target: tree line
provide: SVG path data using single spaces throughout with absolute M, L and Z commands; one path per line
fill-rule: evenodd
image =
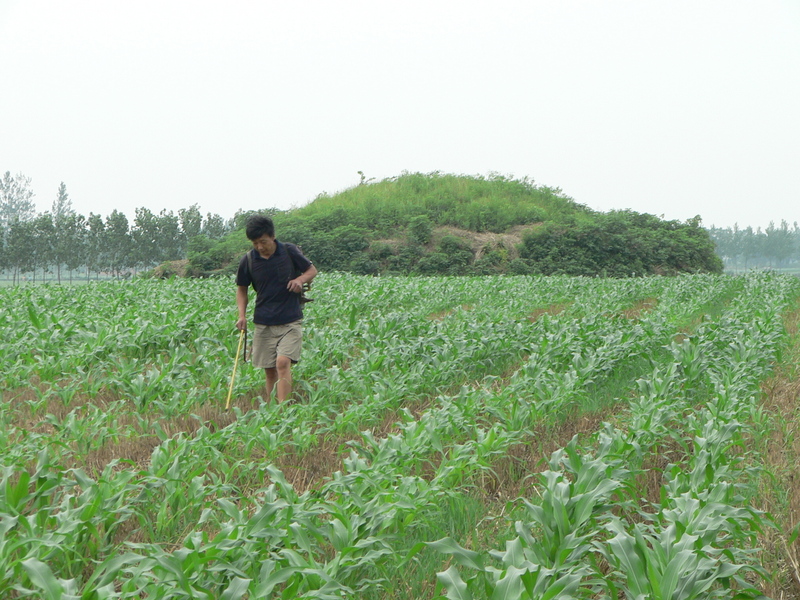
M 132 223 L 125 214 L 115 209 L 107 216 L 91 213 L 87 217 L 74 211 L 65 183 L 61 182 L 50 210 L 36 214 L 30 178 L 6 172 L 0 180 L 0 269 L 15 282 L 29 275 L 35 282 L 37 274 L 52 274 L 61 282 L 62 276 L 71 279 L 78 271 L 87 278 L 104 273 L 117 276 L 151 268 L 166 261 L 183 259 L 192 240 L 202 245 L 202 240 L 220 240 L 233 226 L 233 222 L 211 213 L 203 216 L 197 205 L 174 212 L 163 210 L 157 214 L 146 208 L 137 208 Z
M 710 227 L 709 234 L 715 244 L 717 253 L 722 259 L 727 269 L 743 270 L 754 268 L 764 268 L 787 269 L 800 267 L 800 227 L 796 222 L 791 226 L 783 219 L 777 227 L 772 221 L 765 229 L 748 227 L 740 228 L 737 223 L 734 227 L 722 228 Z

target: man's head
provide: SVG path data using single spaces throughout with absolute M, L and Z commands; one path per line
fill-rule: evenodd
M 275 238 L 274 224 L 271 218 L 260 215 L 254 215 L 249 217 L 246 223 L 246 235 L 249 240 L 253 241 L 263 237 L 265 235 L 271 238 Z

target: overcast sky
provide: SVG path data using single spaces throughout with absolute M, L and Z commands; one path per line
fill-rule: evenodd
M 701 214 L 705 226 L 767 225 L 770 220 L 800 221 L 800 0 L 704 0 L 349 1 L 0 0 L 0 171 L 30 176 L 38 211 L 49 210 L 63 180 L 77 212 L 107 214 L 116 208 L 133 218 L 135 207 L 175 211 L 193 204 L 229 219 L 238 209 L 303 206 L 322 192 L 334 193 L 359 183 L 358 171 L 378 180 L 410 171 L 483 175 L 496 172 L 559 188 L 578 202 L 597 210 L 630 209 L 682 220 Z

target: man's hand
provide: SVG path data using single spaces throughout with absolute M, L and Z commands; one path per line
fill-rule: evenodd
M 241 331 L 247 329 L 247 321 L 246 317 L 241 317 L 243 318 L 238 319 L 236 323 L 236 328 Z
M 287 285 L 288 290 L 294 293 L 301 293 L 303 288 L 303 284 L 298 277 L 297 279 L 290 280 Z

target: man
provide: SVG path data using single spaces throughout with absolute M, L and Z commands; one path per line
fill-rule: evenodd
M 282 402 L 290 397 L 292 389 L 292 365 L 300 360 L 302 333 L 302 309 L 300 298 L 304 283 L 309 283 L 317 275 L 317 270 L 296 245 L 278 241 L 275 237 L 274 224 L 270 218 L 258 215 L 249 218 L 246 225 L 246 236 L 252 243 L 254 249 L 244 256 L 240 262 L 236 278 L 237 288 L 236 296 L 238 311 L 237 329 L 244 330 L 247 326 L 246 310 L 248 302 L 248 287 L 252 284 L 256 291 L 252 360 L 254 368 L 265 368 L 267 397 L 268 402 L 276 388 L 278 402 Z

